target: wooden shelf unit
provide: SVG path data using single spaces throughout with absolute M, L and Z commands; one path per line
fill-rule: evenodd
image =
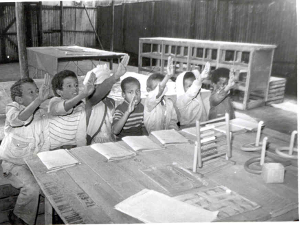
M 229 69 L 233 67 L 236 71 L 235 75 L 237 82 L 235 90 L 238 95 L 233 101 L 234 107 L 241 110 L 251 109 L 265 104 L 267 100 L 269 80 L 271 74 L 274 51 L 277 45 L 269 45 L 245 43 L 216 41 L 189 39 L 170 38 L 157 37 L 153 38 L 139 38 L 139 74 L 143 71 L 166 73 L 167 60 L 169 56 L 173 56 L 176 67 L 176 74 L 186 71 L 190 71 L 198 67 L 202 69 L 206 62 L 210 62 L 212 69 L 224 67 Z M 264 93 L 259 97 L 250 95 L 254 92 Z

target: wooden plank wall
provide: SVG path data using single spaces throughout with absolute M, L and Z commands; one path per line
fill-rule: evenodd
M 138 40 L 142 37 L 170 37 L 191 38 L 207 40 L 212 40 L 270 44 L 275 44 L 278 46 L 275 52 L 273 70 L 273 74 L 285 75 L 296 71 L 297 43 L 296 24 L 296 1 L 293 0 L 192 0 L 167 0 L 161 1 L 124 4 L 115 6 L 115 34 L 114 42 L 115 50 L 126 51 L 134 54 L 138 54 Z M 109 49 L 111 32 L 111 6 L 102 6 L 98 7 L 97 24 L 97 30 L 103 43 L 105 49 Z
M 63 30 L 64 28 L 64 45 L 76 45 L 88 47 L 96 47 L 96 42 L 95 35 L 86 13 L 84 7 L 64 7 Z M 0 3 L 0 34 L 4 31 L 7 26 L 11 23 L 13 24 L 6 32 L 4 36 L 0 35 L 0 58 L 0 63 L 4 63 L 18 60 L 17 44 L 16 27 L 16 23 L 12 23 L 15 18 L 15 8 L 14 4 Z M 42 5 L 42 17 L 43 39 L 42 46 L 56 46 L 60 45 L 60 6 L 50 6 Z M 28 47 L 33 46 L 38 46 L 38 34 L 37 13 L 38 8 L 34 5 L 27 5 L 26 11 L 27 17 L 30 21 L 30 26 L 31 32 L 26 36 L 31 39 L 27 45 Z M 87 11 L 95 28 L 96 20 L 97 8 L 87 8 Z

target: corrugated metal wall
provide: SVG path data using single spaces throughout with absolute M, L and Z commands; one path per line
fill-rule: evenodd
M 296 67 L 297 47 L 296 1 L 294 0 L 193 0 L 168 0 L 161 1 L 125 4 L 115 6 L 115 24 L 114 49 L 138 54 L 138 40 L 142 37 L 170 37 L 191 38 L 207 40 L 213 40 L 269 44 L 275 44 L 278 46 L 275 52 L 273 70 L 274 73 L 283 75 L 289 72 L 293 72 Z M 111 6 L 98 7 L 98 14 L 97 19 L 98 23 L 97 30 L 105 48 L 109 49 L 110 45 L 111 29 Z

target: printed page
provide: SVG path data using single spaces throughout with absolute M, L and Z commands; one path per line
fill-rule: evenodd
M 125 136 L 127 137 L 123 137 L 122 140 L 131 147 L 134 151 L 149 150 L 155 150 L 162 149 L 162 147 L 152 141 L 149 137 L 145 136 Z
M 58 150 L 42 152 L 38 153 L 37 155 L 43 163 L 47 168 L 49 170 L 53 170 L 57 169 L 71 166 L 79 163 L 79 161 L 73 156 L 68 152 L 69 151 L 64 149 L 60 149 Z
M 105 157 L 110 161 L 117 160 L 126 159 L 124 158 L 129 158 L 136 155 L 136 153 L 126 149 L 119 144 L 115 142 L 110 142 L 108 143 L 102 143 L 92 144 L 90 147 Z
M 168 130 L 152 131 L 151 134 L 155 136 L 161 143 L 165 145 L 168 144 L 174 144 L 185 143 L 189 143 L 187 139 L 179 133 L 173 129 L 174 130 Z
M 210 222 L 217 218 L 218 211 L 213 212 L 203 209 L 199 207 L 193 206 L 175 199 L 163 194 L 152 190 L 145 189 L 123 201 L 115 206 L 116 209 L 122 212 L 140 220 L 141 221 L 147 223 L 172 223 L 195 222 Z

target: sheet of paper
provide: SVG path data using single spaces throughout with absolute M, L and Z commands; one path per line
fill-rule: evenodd
M 231 124 L 245 129 L 250 130 L 250 131 L 253 130 L 257 129 L 258 125 L 258 123 L 257 122 L 249 121 L 245 120 L 241 118 L 235 118 L 230 121 Z
M 150 150 L 157 150 L 162 149 L 164 148 L 160 146 L 152 141 L 149 137 L 145 136 L 126 136 L 121 139 L 135 151 Z
M 200 128 L 201 135 L 199 136 L 203 137 L 210 136 L 214 134 L 214 130 L 211 129 L 215 127 L 213 126 L 209 126 L 211 127 L 204 127 Z M 195 137 L 197 136 L 197 134 L 196 127 L 192 127 L 188 128 L 182 129 L 182 131 L 191 135 Z
M 175 197 L 177 199 L 186 203 L 206 209 L 212 211 L 219 210 L 218 219 L 221 219 L 249 211 L 254 210 L 260 207 L 257 203 L 251 201 L 223 186 L 215 187 L 200 191 L 195 193 L 187 194 Z
M 179 133 L 173 129 L 171 130 L 166 130 L 152 131 L 151 134 L 155 136 L 163 145 L 170 144 L 176 144 L 185 143 L 189 143 L 189 141 L 183 136 Z
M 68 150 L 62 149 L 58 149 L 60 150 L 49 151 L 41 152 L 37 154 L 37 155 L 43 163 L 47 168 L 49 170 L 53 170 L 66 167 L 70 167 L 69 166 L 78 164 L 80 162 L 69 153 Z
M 218 211 L 212 212 L 180 201 L 158 192 L 151 190 L 145 189 L 118 204 L 114 207 L 118 210 L 133 217 L 138 219 L 143 222 L 148 223 L 162 223 L 197 222 L 210 222 L 217 218 Z
M 90 147 L 105 157 L 110 161 L 119 160 L 129 158 L 136 155 L 136 153 L 129 150 L 123 147 L 119 144 L 116 142 L 111 142 L 107 143 L 102 143 L 92 144 Z

